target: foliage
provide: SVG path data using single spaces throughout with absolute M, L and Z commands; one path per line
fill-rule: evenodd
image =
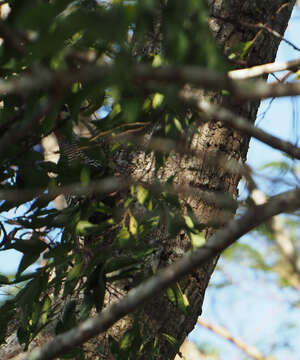
M 179 140 L 184 130 L 193 122 L 185 108 L 175 105 L 176 89 L 169 88 L 158 92 L 132 82 L 131 70 L 135 64 L 146 62 L 151 64 L 196 64 L 215 69 L 225 69 L 224 62 L 215 46 L 208 29 L 206 1 L 170 2 L 166 8 L 168 22 L 162 30 L 163 55 L 138 49 L 151 32 L 157 16 L 155 1 L 114 1 L 110 3 L 90 1 L 52 0 L 14 1 L 9 2 L 11 11 L 5 24 L 8 35 L 0 49 L 1 77 L 9 81 L 17 81 L 28 76 L 28 87 L 2 96 L 1 121 L 2 145 L 1 160 L 1 191 L 13 195 L 1 202 L 0 208 L 2 212 L 15 208 L 23 209 L 23 214 L 3 222 L 1 251 L 13 249 L 23 254 L 15 277 L 10 280 L 1 274 L 2 285 L 20 285 L 20 291 L 1 307 L 1 340 L 4 341 L 8 325 L 13 318 L 15 309 L 22 308 L 21 324 L 17 333 L 19 342 L 27 348 L 36 335 L 59 315 L 61 318 L 54 329 L 57 334 L 68 330 L 89 316 L 93 308 L 100 312 L 103 306 L 105 289 L 115 282 L 135 276 L 137 283 L 144 278 L 143 263 L 154 251 L 147 238 L 160 226 L 160 216 L 166 218 L 170 235 L 174 236 L 184 229 L 197 236 L 198 231 L 193 222 L 187 227 L 186 220 L 179 213 L 180 205 L 176 195 L 149 189 L 141 184 L 131 185 L 125 197 L 121 198 L 108 191 L 78 197 L 75 192 L 78 187 L 88 192 L 89 186 L 119 172 L 114 159 L 123 151 L 131 152 L 136 147 L 135 139 L 125 136 L 130 130 L 140 135 L 153 130 L 162 138 Z M 80 159 L 71 162 L 62 154 L 59 163 L 44 160 L 40 140 L 56 129 L 71 144 L 73 127 L 87 120 L 91 130 L 90 137 L 82 137 L 79 143 L 88 157 L 102 164 L 98 171 Z M 136 358 L 143 341 L 137 336 L 139 329 L 135 325 L 117 342 L 111 338 L 111 350 L 119 358 Z M 112 68 L 109 75 L 102 79 L 69 78 L 92 65 Z M 52 200 L 68 186 L 72 199 L 64 210 L 54 209 Z M 169 300 L 186 312 L 187 305 L 179 286 L 168 290 Z M 167 155 L 156 152 L 156 173 L 163 164 Z M 28 274 L 27 268 L 41 258 L 43 264 Z M 132 204 L 139 204 L 143 217 L 135 215 Z M 60 296 L 66 303 L 63 311 L 55 302 Z M 70 116 L 65 118 L 60 114 L 66 109 Z M 4 229 L 9 225 L 13 227 L 9 233 Z M 79 351 L 76 358 L 83 356 Z M 97 111 L 96 117 L 89 117 Z M 107 241 L 108 233 L 112 241 Z

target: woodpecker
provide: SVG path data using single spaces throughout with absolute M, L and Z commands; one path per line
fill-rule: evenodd
M 105 163 L 105 155 L 104 145 L 102 140 L 96 141 L 91 144 L 88 140 L 88 138 L 80 137 L 73 131 L 70 139 L 59 127 L 53 131 L 59 148 L 58 175 L 58 181 L 65 185 L 77 183 L 83 179 L 81 175 L 86 174 L 90 178 L 94 178 L 103 175 L 106 166 L 102 165 Z M 75 194 L 65 195 L 66 203 L 73 208 L 84 207 L 84 204 L 91 204 L 95 198 L 94 195 L 84 196 L 79 196 Z M 58 118 L 58 125 L 71 119 L 71 115 L 66 105 L 60 112 Z
M 103 169 L 103 163 L 97 158 L 93 158 L 89 152 L 91 145 L 85 146 L 81 143 L 80 138 L 75 132 L 73 132 L 70 140 L 59 128 L 54 131 L 59 146 L 60 154 L 60 161 L 70 166 L 76 162 L 91 167 L 93 172 L 98 172 Z M 59 115 L 59 120 L 64 122 L 71 118 L 71 115 L 66 105 L 65 104 L 63 108 Z M 95 144 L 98 148 L 97 151 L 99 156 L 99 152 L 103 153 L 101 146 L 101 142 L 99 141 Z
M 85 146 L 80 143 L 80 137 L 73 132 L 71 140 L 70 140 L 62 133 L 58 130 L 55 130 L 54 133 L 57 139 L 58 144 L 60 152 L 61 160 L 71 166 L 72 166 L 72 163 L 77 162 L 83 165 L 87 165 L 93 169 L 99 171 L 103 168 L 103 164 L 100 160 L 89 156 Z M 99 145 L 101 144 L 96 144 Z

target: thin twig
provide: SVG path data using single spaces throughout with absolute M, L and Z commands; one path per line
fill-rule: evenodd
M 283 225 L 282 220 L 279 216 L 274 216 L 272 220 L 268 222 L 268 226 L 281 253 L 283 257 L 290 265 L 296 277 L 290 276 L 288 280 L 296 290 L 300 291 L 300 269 L 299 264 L 297 260 L 297 255 L 294 243 L 293 243 L 290 232 L 287 231 Z M 257 206 L 267 202 L 267 197 L 261 190 L 255 189 L 252 193 L 252 198 Z
M 246 343 L 241 339 L 234 336 L 225 328 L 218 325 L 209 323 L 205 321 L 199 317 L 197 321 L 198 324 L 216 334 L 224 338 L 229 341 L 235 345 L 240 349 L 247 355 L 251 357 L 256 360 L 266 360 L 269 358 L 264 356 L 263 356 L 259 350 L 255 347 Z
M 255 28 L 264 30 L 268 32 L 274 36 L 274 37 L 278 38 L 289 45 L 294 49 L 298 51 L 300 51 L 300 48 L 298 47 L 290 41 L 285 38 L 279 33 L 275 30 L 271 28 L 271 27 L 267 25 L 262 23 L 258 23 L 254 24 L 248 22 L 242 21 L 241 20 L 240 24 L 247 27 L 251 28 Z
M 8 242 L 9 240 L 6 230 L 3 224 L 1 223 L 3 222 L 0 222 L 0 226 L 2 230 L 3 234 L 3 239 L 1 243 L 0 244 L 0 248 Z

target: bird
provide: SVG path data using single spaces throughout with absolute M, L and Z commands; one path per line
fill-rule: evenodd
M 57 122 L 58 125 L 53 132 L 56 138 L 59 151 L 59 159 L 57 165 L 57 182 L 61 185 L 71 185 L 80 183 L 83 185 L 88 186 L 91 180 L 97 179 L 103 176 L 106 168 L 105 161 L 104 141 L 100 139 L 92 141 L 90 139 L 90 133 L 84 132 L 84 136 L 81 136 L 72 129 L 71 135 L 68 134 L 64 126 L 71 121 L 71 114 L 67 105 L 64 105 L 58 115 Z M 70 193 L 68 194 L 64 194 L 67 206 L 78 209 L 84 207 L 89 202 L 91 203 L 96 197 L 92 194 L 85 196 Z
M 53 132 L 56 137 L 59 148 L 60 158 L 59 162 L 64 166 L 70 167 L 81 166 L 88 166 L 93 173 L 98 173 L 103 169 L 103 165 L 105 161 L 105 155 L 103 149 L 105 143 L 98 138 L 96 141 L 90 141 L 89 137 L 77 135 L 73 128 L 72 133 L 69 137 L 61 126 L 57 126 Z M 68 122 L 71 118 L 71 114 L 66 104 L 64 105 L 58 116 L 58 124 Z M 88 135 L 90 135 L 89 131 Z
M 88 138 L 80 137 L 73 130 L 70 140 L 64 133 L 57 128 L 54 132 L 59 146 L 59 150 L 60 156 L 61 161 L 70 166 L 75 163 L 88 166 L 97 171 L 103 169 L 103 162 L 99 159 L 103 156 L 103 152 L 100 148 L 100 143 L 90 144 Z M 94 157 L 92 155 L 92 149 L 97 147 L 100 156 Z

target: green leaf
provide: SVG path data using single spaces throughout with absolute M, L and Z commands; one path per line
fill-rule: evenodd
M 63 298 L 66 299 L 69 295 L 73 293 L 78 283 L 79 279 L 78 277 L 77 279 L 70 281 L 66 281 L 64 285 L 63 292 Z
M 0 274 L 0 285 L 5 284 L 9 284 L 10 283 L 9 278 L 5 276 Z
M 193 249 L 199 248 L 199 247 L 203 246 L 206 242 L 205 233 L 204 231 L 194 232 L 190 231 L 189 234 L 192 244 Z
M 19 276 L 15 279 L 10 282 L 10 284 L 17 284 L 24 281 L 34 278 L 40 275 L 36 272 L 32 272 L 30 273 L 29 273 Z
M 162 105 L 164 99 L 164 95 L 159 93 L 155 93 L 152 100 L 152 105 L 154 109 L 155 109 L 160 106 L 161 106 L 161 103 Z
M 10 323 L 11 319 L 15 316 L 16 312 L 16 306 L 14 301 L 10 300 L 7 300 L 0 308 L 0 344 L 2 344 L 5 340 L 7 333 L 8 324 Z
M 104 277 L 99 277 L 98 283 L 96 288 L 94 290 L 94 302 L 97 312 L 101 312 L 103 306 L 106 288 L 106 284 L 105 279 Z
M 245 42 L 240 55 L 240 58 L 243 59 L 246 54 L 253 44 L 255 42 L 253 40 Z
M 154 55 L 152 63 L 153 68 L 154 67 L 158 67 L 162 65 L 162 63 L 163 59 L 162 59 L 161 55 L 157 54 L 155 55 Z
M 112 354 L 114 357 L 114 358 L 118 359 L 119 355 L 120 355 L 120 351 L 119 344 L 110 334 L 108 338 L 110 350 Z
M 131 234 L 135 237 L 138 235 L 138 223 L 134 216 L 132 215 L 130 215 L 129 226 L 129 230 Z
M 282 174 L 284 174 L 291 170 L 291 168 L 290 164 L 286 161 L 275 161 L 266 164 L 260 167 L 261 170 L 268 169 L 272 169 L 277 170 Z
M 85 166 L 84 166 L 81 171 L 80 176 L 80 181 L 83 186 L 85 186 L 89 184 L 90 182 L 90 171 L 89 167 Z
M 183 131 L 182 125 L 180 121 L 179 122 L 178 118 L 174 117 L 173 120 L 175 126 L 178 131 L 181 132 Z
M 186 215 L 183 215 L 183 217 L 188 228 L 192 229 L 194 228 L 194 224 L 190 216 Z
M 60 244 L 55 247 L 51 249 L 44 254 L 44 258 L 47 259 L 51 258 L 64 257 L 71 251 L 73 247 L 72 244 Z
M 86 220 L 81 220 L 77 223 L 76 228 L 76 234 L 80 236 L 85 236 L 91 234 L 97 234 L 102 232 L 103 226 L 99 225 L 92 224 L 92 223 Z
M 47 322 L 48 317 L 50 313 L 51 307 L 51 298 L 47 295 L 44 299 L 42 307 L 41 321 L 44 326 Z
M 228 58 L 231 60 L 239 59 L 242 60 L 245 56 L 254 43 L 256 38 L 246 42 L 241 42 L 235 45 L 229 50 L 229 54 Z
M 125 226 L 123 226 L 117 235 L 117 241 L 120 247 L 126 247 L 131 245 L 132 243 L 130 234 L 128 230 Z
M 41 293 L 45 288 L 46 284 L 47 284 L 48 276 L 47 274 L 42 274 L 44 275 L 39 274 L 39 276 L 33 279 L 27 283 L 17 295 L 16 298 L 19 305 L 23 307 L 24 305 L 29 306 L 37 299 L 38 299 Z
M 75 310 L 76 312 L 76 301 L 74 300 L 70 300 L 65 307 L 65 309 L 63 315 L 62 320 L 58 321 L 58 322 L 55 329 L 55 333 L 58 334 L 65 332 L 71 329 L 77 325 L 76 315 Z
M 149 190 L 148 190 L 143 187 L 139 185 L 138 184 L 136 191 L 137 189 L 137 199 L 140 204 L 143 205 L 148 197 L 149 193 Z
M 144 249 L 146 250 L 142 250 L 138 251 L 138 250 L 132 252 L 132 256 L 125 256 L 125 255 L 117 257 L 111 258 L 105 262 L 105 271 L 107 274 L 115 271 L 124 269 L 125 268 L 130 268 L 132 264 L 133 265 L 136 264 L 146 256 L 152 253 L 149 249 L 148 249 Z
M 168 342 L 174 346 L 174 348 L 180 349 L 179 348 L 179 344 L 175 337 L 174 337 L 171 335 L 166 333 L 162 333 L 162 335 Z
M 25 253 L 29 253 L 29 255 L 33 253 L 35 254 L 39 254 L 44 251 L 47 247 L 47 244 L 36 236 L 32 236 L 30 239 L 26 240 L 21 240 L 19 239 L 14 242 L 12 246 L 15 250 Z
M 33 302 L 32 311 L 30 322 L 30 328 L 32 332 L 36 330 L 37 327 L 40 320 L 41 320 L 42 308 L 42 303 L 38 301 L 34 301 L 36 302 Z
M 83 321 L 87 319 L 90 315 L 90 313 L 95 303 L 93 294 L 88 291 L 85 291 L 84 296 L 84 300 L 82 306 L 81 305 L 79 316 L 81 321 Z
M 141 108 L 139 103 L 136 99 L 132 100 L 126 99 L 126 101 L 123 101 L 122 104 L 123 115 L 125 119 L 126 122 L 129 123 L 137 121 Z
M 82 276 L 82 271 L 81 271 L 83 267 L 83 263 L 79 262 L 80 263 L 75 264 L 72 268 L 68 274 L 66 279 L 67 281 L 71 281 L 78 278 Z
M 25 270 L 31 265 L 36 262 L 39 258 L 40 257 L 40 253 L 33 252 L 32 254 L 28 253 L 25 253 L 22 257 L 18 268 L 16 277 L 17 277 Z
M 21 344 L 25 344 L 27 346 L 29 342 L 31 335 L 31 331 L 26 327 L 21 326 L 21 327 L 18 328 L 17 333 L 18 342 Z
M 189 304 L 188 300 L 186 296 L 182 291 L 178 283 L 176 285 L 171 288 L 168 288 L 167 291 L 167 295 L 169 300 L 176 306 L 181 310 L 186 313 Z

